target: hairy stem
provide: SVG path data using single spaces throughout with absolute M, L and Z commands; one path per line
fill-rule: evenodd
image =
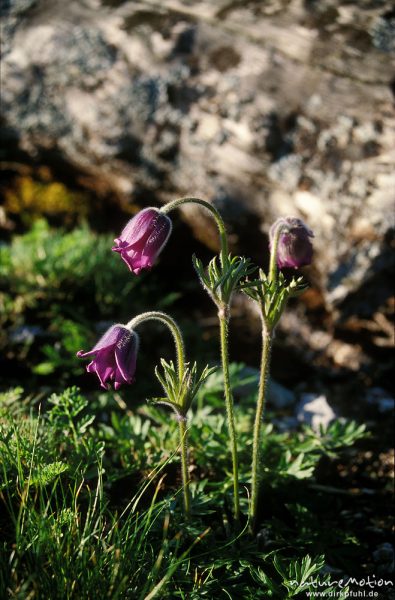
M 228 304 L 222 305 L 216 302 L 219 310 L 221 356 L 224 381 L 225 398 L 232 457 L 233 473 L 234 501 L 234 511 L 235 521 L 239 523 L 240 517 L 240 512 L 238 482 L 238 466 L 237 443 L 233 406 L 233 398 L 230 384 L 229 369 L 228 340 L 228 334 L 229 308 Z M 215 220 L 219 232 L 221 247 L 220 258 L 221 266 L 223 271 L 228 267 L 229 263 L 228 239 L 225 224 L 218 210 L 211 204 L 206 201 L 196 197 L 183 197 L 170 202 L 160 209 L 165 214 L 182 205 L 188 203 L 198 204 L 210 211 Z
M 184 506 L 185 514 L 188 518 L 190 514 L 191 505 L 189 485 L 189 467 L 188 456 L 187 437 L 187 433 L 186 420 L 182 419 L 179 419 L 179 428 L 181 459 L 181 468 L 183 484 Z
M 280 222 L 275 229 L 271 242 L 271 247 L 269 269 L 269 282 L 275 281 L 277 277 L 277 253 L 279 240 L 281 232 L 284 226 L 283 223 Z
M 180 381 L 183 379 L 185 368 L 185 355 L 184 344 L 182 334 L 176 322 L 168 314 L 157 311 L 151 311 L 140 314 L 127 323 L 126 328 L 133 330 L 141 323 L 148 320 L 156 320 L 162 322 L 168 326 L 174 338 L 176 350 L 178 374 Z
M 183 381 L 185 370 L 185 355 L 184 344 L 182 334 L 176 322 L 168 314 L 157 311 L 150 311 L 139 315 L 131 320 L 126 326 L 133 331 L 139 324 L 148 320 L 157 320 L 167 325 L 173 336 L 175 343 L 177 359 L 178 378 L 180 383 Z M 184 509 L 187 518 L 190 513 L 191 501 L 190 501 L 189 478 L 188 453 L 187 448 L 187 436 L 186 415 L 182 413 L 177 415 L 179 422 L 180 445 L 181 461 L 181 470 L 183 483 Z M 180 409 L 184 410 L 184 407 L 180 406 Z
M 251 499 L 250 510 L 250 527 L 253 532 L 256 527 L 256 523 L 260 482 L 261 432 L 267 388 L 269 379 L 269 371 L 272 341 L 272 332 L 266 328 L 264 322 L 262 322 L 262 351 L 260 373 L 260 378 L 258 396 L 254 426 L 253 435 L 252 473 Z
M 237 441 L 233 405 L 233 397 L 230 383 L 228 345 L 228 316 L 225 310 L 220 309 L 219 313 L 220 333 L 221 355 L 222 365 L 224 380 L 224 390 L 226 407 L 229 432 L 231 447 L 233 474 L 233 489 L 234 511 L 234 516 L 237 524 L 240 519 L 239 486 L 238 477 L 238 464 Z
M 195 197 L 183 197 L 170 202 L 161 208 L 160 211 L 165 214 L 178 207 L 183 204 L 190 203 L 198 204 L 209 210 L 212 214 L 216 222 L 220 236 L 221 246 L 221 262 L 223 267 L 228 259 L 228 243 L 226 230 L 224 222 L 219 212 L 213 205 L 206 201 Z

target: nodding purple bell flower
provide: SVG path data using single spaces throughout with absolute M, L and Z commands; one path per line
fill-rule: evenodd
M 88 357 L 93 357 L 93 360 L 87 365 L 86 370 L 90 373 L 94 373 L 98 376 L 101 385 L 104 389 L 108 389 L 107 382 L 114 381 L 114 388 L 117 390 L 124 383 L 132 383 L 134 378 L 139 341 L 137 334 L 119 323 L 109 328 L 107 331 L 92 349 L 88 352 L 80 351 L 76 355 L 81 358 Z
M 276 260 L 279 268 L 297 268 L 311 264 L 313 253 L 313 247 L 310 238 L 314 236 L 313 232 L 309 229 L 301 219 L 294 217 L 281 217 L 274 223 L 270 229 L 270 246 L 272 246 L 273 239 L 276 231 L 280 228 Z
M 169 217 L 161 212 L 156 208 L 151 207 L 144 209 L 137 214 L 127 223 L 120 236 L 114 240 L 116 245 L 111 250 L 120 253 L 121 257 L 127 265 L 130 271 L 138 275 L 142 269 L 150 269 L 169 238 L 172 228 L 172 223 Z

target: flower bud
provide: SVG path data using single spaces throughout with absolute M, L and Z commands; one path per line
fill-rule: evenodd
M 137 334 L 122 325 L 118 324 L 112 326 L 102 337 L 94 347 L 89 352 L 79 351 L 77 357 L 93 357 L 93 359 L 86 368 L 88 372 L 96 374 L 100 381 L 102 387 L 107 389 L 107 381 L 114 381 L 114 387 L 116 390 L 124 383 L 132 383 L 134 378 L 139 341 Z
M 272 249 L 274 237 L 278 234 L 277 254 L 276 261 L 279 268 L 297 268 L 311 264 L 313 252 L 313 247 L 309 238 L 314 236 L 313 232 L 309 229 L 301 219 L 294 217 L 280 217 L 272 226 L 269 233 L 270 241 L 270 248 Z
M 169 238 L 172 228 L 172 223 L 169 217 L 161 212 L 156 208 L 151 207 L 144 209 L 137 214 L 127 223 L 120 236 L 114 240 L 116 245 L 111 250 L 120 253 L 121 257 L 127 265 L 130 271 L 138 275 L 141 270 L 151 268 Z

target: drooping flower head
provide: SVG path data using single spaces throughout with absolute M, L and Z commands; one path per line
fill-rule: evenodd
M 144 269 L 151 268 L 169 238 L 172 228 L 172 223 L 169 217 L 153 207 L 143 209 L 137 214 L 127 223 L 120 236 L 114 240 L 116 245 L 111 250 L 120 253 L 121 257 L 127 265 L 131 272 L 138 274 Z
M 134 378 L 139 341 L 137 334 L 119 323 L 111 327 L 107 331 L 92 349 L 88 352 L 80 351 L 77 354 L 78 357 L 93 357 L 93 360 L 86 367 L 87 371 L 97 375 L 103 388 L 108 389 L 107 382 L 113 380 L 116 391 L 124 383 L 132 383 Z
M 272 249 L 273 240 L 276 233 L 280 230 L 277 249 L 276 261 L 279 268 L 298 268 L 310 264 L 312 260 L 313 248 L 310 238 L 314 236 L 313 232 L 309 229 L 301 219 L 294 217 L 281 217 L 274 223 L 270 229 L 270 246 Z

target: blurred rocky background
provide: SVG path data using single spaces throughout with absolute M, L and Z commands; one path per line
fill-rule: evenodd
M 98 231 L 116 233 L 130 215 L 143 206 L 156 205 L 182 195 L 196 195 L 212 201 L 222 212 L 230 230 L 233 251 L 252 256 L 257 263 L 267 266 L 267 231 L 277 216 L 290 214 L 302 217 L 315 233 L 315 257 L 313 266 L 304 272 L 312 287 L 288 311 L 279 330 L 274 358 L 275 377 L 290 386 L 312 377 L 326 378 L 345 395 L 345 412 L 353 397 L 359 403 L 363 394 L 377 406 L 382 399 L 391 401 L 393 313 L 395 161 L 394 70 L 395 12 L 390 2 L 375 0 L 347 1 L 335 0 L 157 1 L 82 0 L 65 3 L 57 0 L 4 0 L 2 11 L 3 25 L 1 156 L 3 171 L 1 221 L 6 242 L 44 214 L 51 224 L 70 227 L 85 219 Z M 191 252 L 209 258 L 217 246 L 217 234 L 208 214 L 190 205 L 183 210 L 163 262 L 176 294 L 178 282 L 192 280 Z M 259 326 L 253 307 L 243 296 L 235 301 L 233 357 L 255 366 L 259 359 Z M 214 310 L 200 295 L 192 307 L 203 327 L 215 328 Z

